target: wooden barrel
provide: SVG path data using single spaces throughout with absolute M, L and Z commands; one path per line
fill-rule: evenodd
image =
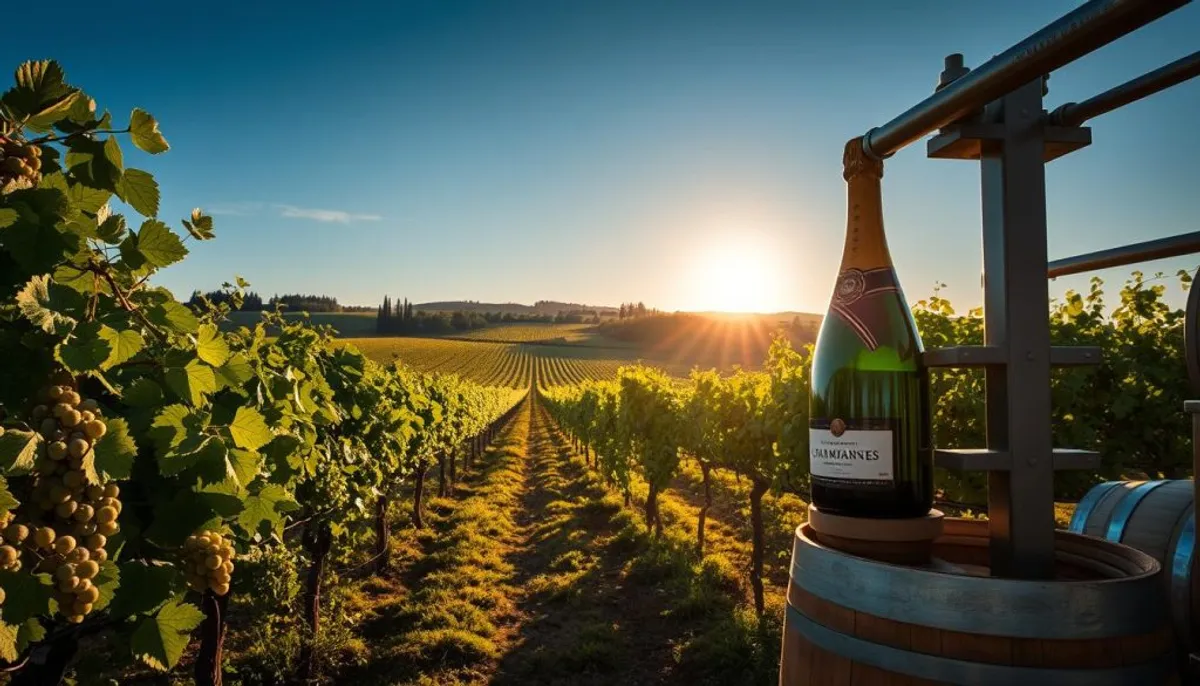
M 1162 568 L 1153 558 L 1133 548 L 1067 532 L 1056 532 L 1057 580 L 1043 581 L 991 578 L 988 574 L 989 540 L 986 522 L 946 518 L 944 534 L 934 543 L 935 563 L 924 567 L 902 566 L 851 555 L 819 544 L 806 523 L 796 531 L 779 681 L 782 686 L 944 685 L 997 686 L 1086 686 L 1178 684 L 1171 627 L 1158 578 Z
M 1102 483 L 1092 488 L 1079 503 L 1068 528 L 1071 532 L 1085 534 L 1124 544 L 1142 551 L 1159 561 L 1164 570 L 1162 578 L 1177 636 L 1182 646 L 1193 646 L 1193 619 L 1196 615 L 1193 605 L 1198 599 L 1193 598 L 1191 572 L 1195 538 L 1194 501 L 1194 481 L 1188 480 L 1127 481 Z

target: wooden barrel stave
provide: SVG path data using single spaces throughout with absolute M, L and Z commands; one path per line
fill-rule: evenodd
M 1060 583 L 1079 589 L 1078 597 L 1065 603 L 1046 603 L 1054 594 L 1044 583 L 962 576 L 899 566 L 848 556 L 823 546 L 798 528 L 780 674 L 781 686 L 861 686 L 865 685 L 990 684 L 1173 684 L 1172 633 L 1160 601 L 1128 630 L 1120 628 L 1133 610 L 1162 592 L 1155 580 L 1160 568 L 1151 558 L 1136 551 L 1079 536 L 1060 534 L 1060 540 L 1072 551 L 1059 564 L 1070 565 L 1071 558 L 1088 559 L 1088 551 L 1107 559 L 1097 565 L 1115 578 L 1095 580 L 1096 572 L 1080 571 L 1092 581 Z M 934 547 L 941 553 L 951 553 L 947 563 L 978 561 L 980 552 L 986 552 L 986 522 L 951 526 L 947 519 L 947 533 Z M 1015 593 L 1013 584 L 1038 586 L 1023 597 L 1015 594 L 1008 613 L 1032 612 L 1027 623 L 1008 621 L 995 613 L 992 587 Z M 838 579 L 853 587 L 844 593 L 813 575 L 829 573 L 828 561 L 838 562 L 844 556 Z M 937 588 L 949 591 L 943 599 L 950 611 L 940 612 L 926 607 L 938 597 Z M 1064 629 L 1050 625 L 1054 616 L 1080 636 L 1063 635 Z M 1123 583 L 1129 591 L 1127 599 L 1110 591 Z M 1105 601 L 1083 600 L 1094 593 L 1107 594 Z M 1066 607 L 1076 607 L 1076 619 L 1065 615 Z M 1124 611 L 1104 603 L 1128 603 Z M 910 607 L 893 601 L 906 598 L 913 603 Z M 972 594 L 967 590 L 972 582 L 981 592 Z M 865 610 L 871 605 L 885 616 Z

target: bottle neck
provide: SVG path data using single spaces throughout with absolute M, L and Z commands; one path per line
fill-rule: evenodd
M 851 269 L 867 270 L 893 267 L 888 248 L 883 224 L 881 190 L 881 179 L 870 173 L 858 173 L 847 179 L 847 231 L 840 271 Z

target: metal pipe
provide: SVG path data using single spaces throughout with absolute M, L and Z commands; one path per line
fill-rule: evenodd
M 1052 122 L 1060 125 L 1077 126 L 1086 121 L 1200 75 L 1200 50 L 1183 58 L 1099 94 L 1080 103 L 1067 103 L 1056 109 L 1052 116 Z
M 1048 278 L 1054 278 L 1107 268 L 1191 254 L 1200 253 L 1200 232 L 1188 233 L 1060 259 L 1048 263 Z
M 910 143 L 979 109 L 993 100 L 1129 33 L 1190 2 L 1190 0 L 1091 0 L 1055 21 L 951 83 L 884 125 L 872 129 L 862 138 L 865 153 L 880 159 L 888 157 Z

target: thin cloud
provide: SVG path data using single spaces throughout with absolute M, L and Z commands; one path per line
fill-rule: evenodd
M 346 224 L 357 221 L 378 221 L 382 219 L 381 215 L 353 213 L 341 210 L 333 210 L 306 208 L 280 204 L 275 206 L 283 217 L 306 219 L 325 222 Z
M 259 202 L 237 202 L 233 203 L 222 203 L 203 208 L 206 213 L 216 216 L 252 216 L 258 214 L 262 211 L 264 204 Z

